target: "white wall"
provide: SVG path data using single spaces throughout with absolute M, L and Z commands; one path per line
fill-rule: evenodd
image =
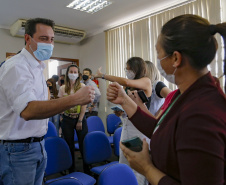
M 22 49 L 25 45 L 24 44 L 24 39 L 16 37 L 12 37 L 10 34 L 9 30 L 5 29 L 0 29 L 0 59 L 0 63 L 4 61 L 6 57 L 6 52 L 12 53 L 16 53 Z
M 16 53 L 20 50 L 25 46 L 23 38 L 16 37 L 12 37 L 8 29 L 4 29 L 0 28 L 0 51 L 0 63 L 5 60 L 6 54 L 6 52 L 12 53 Z M 53 54 L 52 56 L 55 57 L 69 58 L 78 59 L 79 55 L 79 50 L 80 46 L 78 45 L 69 45 L 57 43 L 55 43 Z
M 105 33 L 100 33 L 100 34 L 90 37 L 86 39 L 81 42 L 79 56 L 80 64 L 80 68 L 81 72 L 84 68 L 90 68 L 92 71 L 94 75 L 100 66 L 102 66 L 102 72 L 106 73 L 106 61 L 105 42 Z M 101 96 L 99 110 L 98 116 L 101 118 L 106 128 L 106 115 L 105 108 L 107 103 L 106 96 L 106 81 L 102 79 L 98 79 L 99 81 L 99 87 L 101 92 Z

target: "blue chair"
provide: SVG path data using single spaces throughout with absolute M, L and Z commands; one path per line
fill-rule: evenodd
M 46 177 L 63 171 L 69 169 L 72 164 L 72 158 L 69 147 L 68 146 L 65 140 L 59 137 L 49 137 L 45 139 L 45 147 L 47 154 L 47 158 L 48 158 L 44 176 Z M 59 183 L 57 182 L 64 184 L 64 180 L 66 179 L 73 178 L 77 179 L 81 184 L 86 185 L 94 185 L 97 181 L 92 177 L 84 173 L 78 172 L 74 172 L 67 175 L 53 179 L 52 179 L 45 181 L 45 185 L 53 184 L 54 183 Z
M 118 164 L 120 163 L 109 166 L 102 171 L 99 177 L 98 181 L 98 185 L 138 185 L 138 183 L 135 175 L 132 170 L 128 165 L 124 164 Z
M 100 117 L 96 116 L 91 116 L 87 118 L 87 120 L 88 132 L 99 131 L 101 131 L 105 133 L 105 129 L 102 121 Z M 113 138 L 112 136 L 108 136 L 109 143 L 112 144 L 113 144 Z
M 122 127 L 120 127 L 116 129 L 114 134 L 113 137 L 114 149 L 114 153 L 118 158 L 119 156 L 119 151 L 120 145 L 120 141 L 122 129 Z
M 96 116 L 91 116 L 87 118 L 87 119 L 88 132 L 96 131 L 100 131 L 105 132 L 105 129 L 102 121 L 100 117 Z
M 54 124 L 50 121 L 48 123 L 48 129 L 46 135 L 45 134 L 44 138 L 51 137 L 58 137 L 56 128 Z
M 77 134 L 75 129 L 74 131 L 74 135 L 75 149 L 78 150 L 79 150 L 79 146 Z
M 95 175 L 99 175 L 106 167 L 113 164 L 118 163 L 118 161 L 114 161 L 100 166 L 92 167 L 92 165 L 98 163 L 105 162 L 111 157 L 112 153 L 111 146 L 105 133 L 104 133 L 100 131 L 95 131 L 88 133 L 85 137 L 83 143 L 83 154 L 84 162 L 89 165 L 90 165 L 91 169 L 90 171 L 94 173 Z
M 107 117 L 106 121 L 107 123 L 107 131 L 110 135 L 113 134 L 114 134 L 115 130 L 118 128 L 120 123 L 121 123 L 121 119 L 117 116 L 114 114 L 109 114 Z

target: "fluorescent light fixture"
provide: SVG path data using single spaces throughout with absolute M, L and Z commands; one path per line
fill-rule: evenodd
M 111 3 L 112 5 L 112 2 L 108 0 L 75 0 L 66 7 L 71 8 L 82 11 L 93 14 L 94 13 L 110 5 Z

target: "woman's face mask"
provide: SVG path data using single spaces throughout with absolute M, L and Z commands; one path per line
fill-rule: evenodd
M 78 77 L 78 73 L 73 73 L 75 74 L 71 73 L 68 73 L 68 76 L 70 80 L 75 81 Z
M 133 79 L 135 78 L 135 73 L 131 70 L 126 70 L 126 74 L 127 78 L 132 80 Z
M 175 84 L 175 75 L 174 75 L 177 69 L 177 67 L 174 71 L 173 74 L 166 74 L 166 73 L 162 67 L 161 65 L 161 61 L 170 56 L 171 55 L 168 55 L 166 56 L 161 59 L 158 59 L 157 57 L 157 67 L 161 75 L 168 81 L 174 84 Z

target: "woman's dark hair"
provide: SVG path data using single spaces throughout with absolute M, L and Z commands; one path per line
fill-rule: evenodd
M 81 88 L 81 82 L 80 84 L 81 75 L 80 70 L 78 66 L 74 64 L 73 64 L 69 66 L 68 67 L 66 71 L 65 80 L 65 92 L 69 95 L 70 95 L 71 89 L 71 85 L 70 80 L 68 76 L 69 70 L 71 67 L 76 67 L 78 70 L 78 75 L 79 75 L 75 82 L 74 87 L 74 92 L 75 92 Z
M 174 18 L 169 21 L 162 27 L 161 34 L 161 44 L 167 55 L 174 53 L 172 52 L 177 51 L 183 55 L 187 56 L 192 67 L 198 70 L 202 69 L 212 62 L 215 56 L 218 47 L 217 42 L 214 36 L 218 32 L 223 38 L 224 42 L 224 46 L 226 46 L 226 23 L 221 23 L 216 25 L 212 25 L 205 19 L 201 17 L 196 15 L 186 14 L 187 15 L 182 15 Z M 226 75 L 226 47 L 224 47 L 224 54 L 225 52 L 224 61 L 224 75 Z M 226 86 L 225 89 L 226 92 Z
M 33 36 L 33 35 L 36 31 L 36 25 L 38 24 L 42 24 L 52 27 L 53 31 L 54 29 L 55 24 L 54 21 L 50 20 L 51 19 L 37 18 L 33 18 L 35 19 L 30 19 L 26 21 L 25 28 L 25 34 L 27 34 L 31 36 L 32 38 Z
M 47 82 L 50 82 L 52 85 L 52 90 L 51 90 L 53 94 L 54 98 L 58 98 L 58 91 L 56 87 L 56 83 L 54 79 L 52 78 L 48 79 Z
M 145 76 L 146 76 L 146 64 L 142 58 L 138 57 L 130 57 L 132 58 L 128 59 L 127 63 L 129 66 L 131 71 L 132 70 L 135 74 L 135 78 L 133 79 L 139 79 Z

